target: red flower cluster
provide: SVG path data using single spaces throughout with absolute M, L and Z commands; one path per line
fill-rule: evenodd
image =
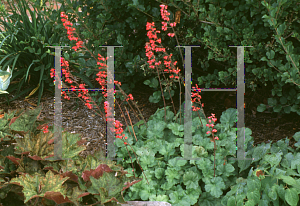
M 180 69 L 176 70 L 171 68 L 171 60 L 172 54 L 168 55 L 167 53 L 166 55 L 166 50 L 161 44 L 161 38 L 158 39 L 156 33 L 160 33 L 160 31 L 156 31 L 156 28 L 153 27 L 155 26 L 154 22 L 151 23 L 147 22 L 146 29 L 147 31 L 148 29 L 147 35 L 149 39 L 149 42 L 147 42 L 145 47 L 146 51 L 146 55 L 148 58 L 149 67 L 153 69 L 157 66 L 161 65 L 161 61 L 155 62 L 156 60 L 153 51 L 158 52 L 163 52 L 165 53 L 164 60 L 164 64 L 166 68 L 170 68 L 163 71 L 167 72 L 173 72 L 177 74 L 180 72 Z M 161 13 L 162 19 L 168 21 L 170 20 L 168 16 L 171 14 L 166 10 L 168 6 L 164 5 L 160 5 L 161 9 Z M 162 30 L 166 32 L 167 28 L 168 23 L 166 22 L 162 22 Z M 174 23 L 170 23 L 171 27 L 177 26 L 175 21 Z M 174 33 L 168 33 L 168 36 L 172 37 L 176 34 Z M 156 43 L 155 42 L 159 43 L 161 47 L 157 47 Z M 169 78 L 174 78 L 174 76 L 175 75 L 170 75 Z M 177 63 L 177 61 L 176 61 L 173 63 L 174 67 Z M 180 76 L 175 76 L 176 79 L 180 78 L 178 77 Z M 155 63 L 154 65 L 152 64 Z
M 78 38 L 73 36 L 73 32 L 76 29 L 68 26 L 73 26 L 73 24 L 72 23 L 68 21 L 68 16 L 63 12 L 61 12 L 62 22 L 64 22 L 63 24 L 67 30 L 68 37 L 70 41 L 74 40 L 77 41 L 76 46 L 72 47 L 76 52 L 78 50 L 77 49 L 82 47 L 83 42 L 78 40 Z M 92 107 L 94 106 L 90 103 L 93 101 L 90 97 L 85 96 L 88 95 L 88 90 L 85 89 L 85 84 L 80 84 L 79 87 L 83 94 L 79 93 L 78 97 L 80 97 L 86 101 L 85 105 L 90 109 L 94 108 Z M 99 77 L 97 78 L 96 79 L 102 87 L 104 97 L 107 97 L 106 87 L 105 89 L 106 82 L 105 80 L 107 76 L 105 71 L 100 71 L 95 75 Z M 63 73 L 66 78 L 65 82 L 70 83 L 70 84 L 74 82 L 69 78 L 71 77 L 69 70 L 69 63 L 63 58 L 61 58 L 61 66 L 67 67 L 65 68 L 66 69 L 62 68 Z M 114 123 L 117 129 L 115 130 L 117 134 L 121 134 L 124 130 L 120 127 L 124 126 L 117 120 L 116 119 L 116 123 Z M 99 70 L 104 67 L 108 67 L 105 63 L 97 62 L 97 65 L 100 65 Z M 98 55 L 98 60 L 100 61 L 104 61 L 108 59 L 108 56 L 106 59 L 99 54 Z M 52 67 L 50 75 L 53 78 L 55 75 L 55 71 Z M 69 95 L 68 97 L 65 91 L 62 91 L 62 94 L 65 94 L 64 98 L 70 100 L 70 99 Z M 131 94 L 129 94 L 127 100 L 126 98 L 127 102 L 129 99 L 133 100 L 133 98 Z M 77 87 L 72 85 L 71 86 L 73 92 Z M 115 84 L 119 84 L 121 87 L 121 83 L 117 81 L 114 81 Z M 105 110 L 107 113 L 107 106 L 105 101 Z M 122 138 L 122 137 L 118 135 L 117 138 Z M 75 81 L 74 81 L 77 85 L 79 84 Z M 106 120 L 109 121 L 113 121 L 111 120 Z M 106 113 L 106 117 L 108 116 Z M 126 142 L 123 144 L 127 144 Z M 122 135 L 125 136 L 125 134 Z M 127 137 L 124 138 L 127 139 Z
M 43 131 L 44 133 L 48 133 L 49 132 L 48 129 L 48 125 L 47 125 L 43 127 Z

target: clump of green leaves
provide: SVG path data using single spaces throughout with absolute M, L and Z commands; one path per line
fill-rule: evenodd
M 236 109 L 231 108 L 222 113 L 219 124 L 213 127 L 219 131 L 215 134 L 220 138 L 216 143 L 217 148 L 215 153 L 216 165 L 216 173 L 214 177 L 214 144 L 206 133 L 210 129 L 206 126 L 206 120 L 201 117 L 202 125 L 198 116 L 193 111 L 192 129 L 192 158 L 199 158 L 195 160 L 177 160 L 184 157 L 184 138 L 183 125 L 176 123 L 174 113 L 167 109 L 166 121 L 162 121 L 164 114 L 164 110 L 159 108 L 147 123 L 148 129 L 145 125 L 133 126 L 138 141 L 125 129 L 128 142 L 136 153 L 137 157 L 129 158 L 129 154 L 121 139 L 116 140 L 117 149 L 116 153 L 118 158 L 124 158 L 124 161 L 118 161 L 129 172 L 128 177 L 134 174 L 131 167 L 133 163 L 137 176 L 143 177 L 142 171 L 138 168 L 139 162 L 148 181 L 144 180 L 136 184 L 126 191 L 124 196 L 126 201 L 140 200 L 147 201 L 165 201 L 170 203 L 174 206 L 184 205 L 189 206 L 196 204 L 201 205 L 244 205 L 253 205 L 257 204 L 269 206 L 271 201 L 275 205 L 298 205 L 299 181 L 295 176 L 300 176 L 299 158 L 300 154 L 288 147 L 289 139 L 281 140 L 276 143 L 261 144 L 254 147 L 250 129 L 245 127 L 245 143 L 244 148 L 247 158 L 254 158 L 254 160 L 229 160 L 236 157 L 236 128 L 232 128 L 236 121 Z M 293 136 L 298 142 L 295 146 L 300 147 L 300 131 Z M 289 188 L 284 187 L 283 182 L 289 184 Z

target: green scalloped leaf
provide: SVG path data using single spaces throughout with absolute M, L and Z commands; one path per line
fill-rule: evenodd
M 30 199 L 32 199 L 36 197 L 44 197 L 46 192 L 58 192 L 62 194 L 65 199 L 66 197 L 66 190 L 67 189 L 62 186 L 63 184 L 69 177 L 64 178 L 60 175 L 55 175 L 50 171 L 48 171 L 45 177 L 43 177 L 39 174 L 32 176 L 28 174 L 24 174 L 16 178 L 13 178 L 10 183 L 12 184 L 17 183 L 22 186 L 23 186 L 23 191 L 25 198 L 25 202 L 23 203 L 27 203 Z

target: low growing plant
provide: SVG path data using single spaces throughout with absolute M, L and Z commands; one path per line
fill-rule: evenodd
M 42 108 L 41 105 L 34 110 L 29 110 L 25 112 L 22 110 L 17 110 L 4 115 L 0 120 L 0 198 L 2 203 L 6 205 L 13 205 L 11 198 L 7 193 L 13 193 L 13 198 L 17 205 L 58 205 L 62 204 L 67 205 L 117 205 L 117 202 L 121 203 L 125 203 L 122 195 L 122 191 L 142 180 L 138 178 L 126 177 L 126 171 L 114 162 L 104 158 L 98 159 L 101 153 L 96 153 L 95 156 L 89 155 L 84 159 L 78 154 L 85 149 L 84 142 L 77 134 L 73 134 L 66 132 L 62 132 L 62 160 L 53 160 L 54 141 L 51 129 L 49 131 L 46 123 L 37 120 Z
M 296 141 L 296 151 L 288 146 L 289 139 L 281 140 L 273 144 L 260 144 L 254 147 L 250 129 L 245 127 L 245 143 L 244 147 L 246 158 L 254 158 L 254 160 L 228 160 L 236 156 L 236 147 L 234 143 L 236 139 L 236 128 L 232 128 L 236 120 L 236 109 L 231 108 L 223 112 L 219 123 L 215 125 L 219 140 L 215 141 L 216 149 L 214 145 L 214 141 L 208 138 L 210 129 L 206 125 L 207 121 L 203 116 L 199 117 L 193 110 L 192 131 L 193 148 L 192 158 L 202 158 L 198 160 L 176 160 L 180 157 L 184 157 L 184 126 L 175 122 L 176 116 L 168 107 L 166 121 L 162 121 L 164 114 L 163 109 L 159 109 L 148 121 L 148 129 L 143 125 L 136 124 L 133 128 L 138 142 L 126 129 L 124 134 L 128 136 L 127 140 L 137 155 L 138 161 L 147 177 L 149 184 L 144 180 L 134 185 L 126 192 L 124 197 L 125 201 L 141 200 L 146 201 L 165 201 L 170 203 L 174 206 L 183 206 L 199 205 L 203 206 L 214 205 L 219 206 L 232 205 L 297 205 L 299 201 L 300 182 L 299 178 L 300 174 L 300 155 L 299 151 L 300 145 L 300 131 L 293 136 Z M 117 138 L 116 143 L 117 147 L 116 156 L 126 160 L 117 162 L 125 168 L 130 178 L 132 174 L 131 163 L 136 168 L 138 177 L 143 177 L 136 162 L 136 158 L 129 160 L 129 155 L 121 140 Z

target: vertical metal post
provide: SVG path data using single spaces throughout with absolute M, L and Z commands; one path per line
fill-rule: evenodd
M 104 46 L 108 48 L 107 49 L 108 62 L 107 63 L 108 68 L 107 69 L 107 91 L 109 91 L 107 94 L 108 107 L 108 111 L 112 112 L 108 116 L 108 120 L 113 120 L 113 121 L 108 121 L 107 124 L 107 148 L 108 152 L 107 157 L 111 160 L 124 160 L 121 158 L 115 158 L 115 131 L 114 133 L 115 126 L 113 125 L 114 120 L 114 88 L 115 90 L 114 81 L 114 47 L 123 47 L 121 46 Z
M 245 158 L 245 152 L 244 148 L 245 138 L 245 133 L 244 112 L 244 104 L 245 86 L 245 82 L 244 78 L 245 74 L 244 63 L 244 47 L 253 47 L 251 46 L 229 46 L 232 47 L 237 47 L 237 109 L 238 115 L 237 113 L 238 118 L 237 125 L 237 158 L 229 158 L 229 160 L 254 160 L 254 158 Z
M 63 160 L 62 155 L 62 127 L 61 129 L 62 123 L 62 112 L 61 91 L 61 86 L 62 88 L 61 79 L 61 47 L 70 47 L 68 46 L 46 46 L 48 47 L 55 48 L 55 95 L 54 106 L 55 110 L 54 119 L 54 157 L 46 158 L 49 160 Z
M 185 49 L 185 65 L 184 63 L 185 69 L 185 93 L 184 122 L 184 158 L 176 158 L 176 160 L 201 160 L 201 158 L 192 158 L 192 151 L 193 147 L 192 142 L 192 112 L 191 91 L 191 84 L 192 64 L 191 47 L 201 47 L 199 46 L 175 46 L 178 47 L 184 47 Z

